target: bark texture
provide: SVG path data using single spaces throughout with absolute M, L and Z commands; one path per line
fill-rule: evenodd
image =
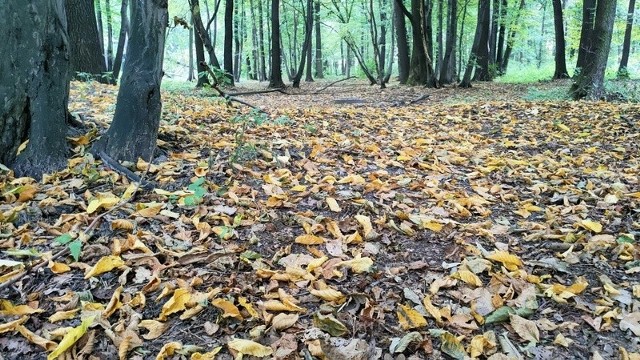
M 271 60 L 271 73 L 269 85 L 270 88 L 284 88 L 285 86 L 282 77 L 282 60 L 280 42 L 280 0 L 271 0 Z
M 553 0 L 554 22 L 556 44 L 555 45 L 555 70 L 553 78 L 556 79 L 563 79 L 569 77 L 566 64 L 565 47 L 565 40 L 563 18 L 563 14 L 561 0 Z
M 92 75 L 96 80 L 107 83 L 107 79 L 102 76 L 106 71 L 105 59 L 98 29 L 94 4 L 94 0 L 66 0 L 66 12 L 68 20 L 68 29 L 71 57 L 71 70 L 78 80 L 86 80 L 91 78 L 83 75 L 87 74 Z M 81 76 L 76 75 L 81 72 Z

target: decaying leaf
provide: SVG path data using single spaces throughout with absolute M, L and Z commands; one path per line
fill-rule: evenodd
M 84 277 L 86 279 L 96 276 L 120 267 L 124 266 L 124 262 L 120 256 L 110 255 L 101 258 L 93 267 L 88 270 Z
M 54 350 L 48 355 L 47 359 L 50 360 L 56 359 L 59 355 L 63 354 L 66 350 L 73 346 L 87 331 L 87 330 L 92 323 L 93 325 L 94 317 L 90 317 L 83 319 L 80 325 L 69 330 Z
M 227 343 L 227 346 L 232 350 L 244 355 L 249 355 L 257 357 L 265 357 L 269 356 L 274 352 L 271 348 L 250 340 L 240 339 L 234 339 Z

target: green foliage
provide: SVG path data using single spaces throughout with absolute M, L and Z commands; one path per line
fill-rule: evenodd
M 66 233 L 54 239 L 54 243 L 55 242 L 61 245 L 67 245 L 71 254 L 75 261 L 78 261 L 81 254 L 82 249 L 83 245 L 82 241 L 79 239 L 74 240 L 73 236 L 68 233 Z
M 527 93 L 524 97 L 525 100 L 530 101 L 549 101 L 570 100 L 571 98 L 569 95 L 569 93 L 565 87 L 555 87 L 547 89 L 539 89 L 531 87 L 527 89 Z
M 198 177 L 188 186 L 188 190 L 193 191 L 193 194 L 189 195 L 184 198 L 184 204 L 188 206 L 194 206 L 202 202 L 203 198 L 207 194 L 207 190 L 205 187 L 205 181 L 204 177 Z
M 607 100 L 621 102 L 640 103 L 640 81 L 636 80 L 611 80 L 609 81 L 605 81 L 605 89 L 607 96 Z

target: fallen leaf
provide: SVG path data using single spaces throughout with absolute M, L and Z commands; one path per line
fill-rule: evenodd
M 66 350 L 70 348 L 84 335 L 91 324 L 93 324 L 94 316 L 83 319 L 81 324 L 78 326 L 69 330 L 54 350 L 47 356 L 47 360 L 52 360 L 63 354 Z
M 264 346 L 256 342 L 250 340 L 240 339 L 234 339 L 227 343 L 227 346 L 231 349 L 241 354 L 245 355 L 249 355 L 257 357 L 263 357 L 270 356 L 273 352 L 271 347 Z
M 120 267 L 124 266 L 124 261 L 118 256 L 112 255 L 102 257 L 85 275 L 84 278 L 87 279 L 93 277 Z

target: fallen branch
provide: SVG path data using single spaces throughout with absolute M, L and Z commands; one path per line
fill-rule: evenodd
M 275 92 L 279 92 L 286 95 L 290 95 L 292 94 L 288 93 L 281 89 L 269 89 L 265 90 L 249 91 L 244 92 L 232 93 L 226 94 L 229 96 L 243 96 L 250 95 L 263 94 Z
M 93 236 L 94 231 L 97 226 L 99 221 L 107 215 L 119 209 L 132 200 L 140 189 L 142 183 L 151 184 L 144 180 L 148 173 L 152 163 L 149 163 L 136 186 L 130 197 L 123 199 L 117 204 L 108 210 L 96 216 L 93 220 L 82 233 L 84 238 L 87 240 Z M 6 289 L 25 276 L 30 273 L 38 271 L 47 265 L 50 261 L 54 261 L 63 256 L 69 255 L 69 247 L 65 246 L 64 248 L 54 253 L 50 259 L 46 259 L 33 266 L 27 268 L 21 273 L 0 285 L 0 294 Z M 155 148 L 150 159 L 153 159 Z
M 144 180 L 139 176 L 132 171 L 128 169 L 110 157 L 103 151 L 98 152 L 99 157 L 103 160 L 103 162 L 116 171 L 124 175 L 130 180 L 137 183 L 142 184 L 145 190 L 151 190 L 156 186 L 152 183 Z
M 218 79 L 211 69 L 207 64 L 203 64 L 205 67 L 208 73 L 213 79 L 213 84 L 211 84 L 211 87 L 218 92 L 218 95 L 223 98 L 228 102 L 236 102 L 251 108 L 261 113 L 268 114 L 265 110 L 259 108 L 249 103 L 231 96 L 223 91 L 219 86 L 219 82 Z
M 352 76 L 349 76 L 349 77 L 338 80 L 333 82 L 318 90 L 317 90 L 311 94 L 317 94 L 336 84 L 356 77 Z

